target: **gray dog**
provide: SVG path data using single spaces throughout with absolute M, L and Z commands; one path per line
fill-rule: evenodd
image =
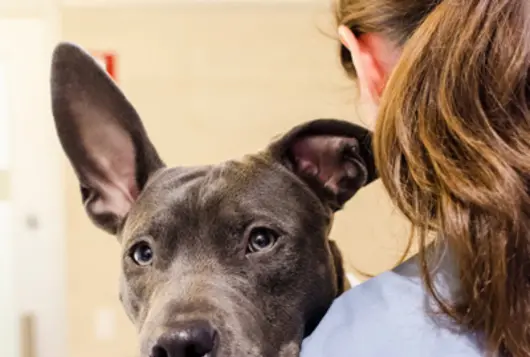
M 312 331 L 334 300 L 345 288 L 342 260 L 338 248 L 327 239 L 334 213 L 362 187 L 376 178 L 371 148 L 371 135 L 367 130 L 348 122 L 336 120 L 316 120 L 295 128 L 261 152 L 236 161 L 201 167 L 166 167 L 148 138 L 139 116 L 116 85 L 87 53 L 75 45 L 63 43 L 56 47 L 53 56 L 51 85 L 54 117 L 59 138 L 80 182 L 82 199 L 88 215 L 97 226 L 116 236 L 123 247 L 120 297 L 127 313 L 139 331 L 142 357 L 298 357 L 302 339 Z

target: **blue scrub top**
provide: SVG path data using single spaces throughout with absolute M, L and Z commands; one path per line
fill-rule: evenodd
M 449 356 L 460 357 L 473 357 L 486 356 L 480 346 L 478 335 L 460 333 L 450 328 L 449 323 L 440 323 L 440 319 L 434 320 L 427 312 L 428 296 L 422 285 L 416 258 L 412 258 L 391 271 L 382 274 L 353 288 L 337 298 L 317 329 L 303 341 L 301 357 L 445 357 Z M 447 297 L 456 292 L 456 285 L 449 258 L 444 258 L 435 273 L 435 283 L 439 290 Z

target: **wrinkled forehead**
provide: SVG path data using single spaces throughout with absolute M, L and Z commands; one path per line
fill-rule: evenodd
M 260 155 L 246 157 L 238 161 L 229 161 L 217 165 L 187 168 L 170 168 L 158 173 L 150 181 L 131 212 L 124 230 L 131 232 L 148 226 L 189 225 L 193 222 L 219 222 L 225 220 L 280 220 L 287 226 L 291 224 L 298 224 L 306 217 L 315 217 L 319 212 L 325 215 L 326 211 L 321 202 L 304 183 L 283 166 Z

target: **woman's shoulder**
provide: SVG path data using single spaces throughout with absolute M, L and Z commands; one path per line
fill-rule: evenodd
M 382 274 L 349 290 L 336 300 L 316 330 L 303 342 L 301 357 L 347 356 L 374 357 L 378 356 L 411 357 L 464 356 L 468 357 L 481 356 L 476 340 L 473 336 L 458 333 L 438 323 L 426 313 L 426 296 L 413 258 L 394 270 Z

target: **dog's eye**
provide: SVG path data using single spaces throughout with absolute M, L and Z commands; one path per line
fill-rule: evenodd
M 143 266 L 151 264 L 151 263 L 153 259 L 153 251 L 151 247 L 145 242 L 141 242 L 132 247 L 131 252 L 131 257 L 134 261 L 137 264 Z
M 248 253 L 254 253 L 258 252 L 272 248 L 276 242 L 278 236 L 275 232 L 269 229 L 265 228 L 254 228 L 250 233 L 248 247 Z

